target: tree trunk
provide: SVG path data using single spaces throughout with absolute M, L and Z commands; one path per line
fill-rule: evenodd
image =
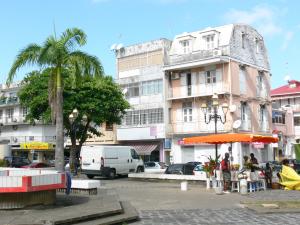
M 58 67 L 57 70 L 57 100 L 57 104 L 56 111 L 57 109 L 56 116 L 56 139 L 55 158 L 55 167 L 57 171 L 63 172 L 64 170 L 64 142 L 63 115 L 63 94 L 62 81 L 60 67 Z

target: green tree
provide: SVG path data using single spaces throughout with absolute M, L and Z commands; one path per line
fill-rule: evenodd
M 49 71 L 49 80 L 48 84 L 49 98 L 49 102 L 51 106 L 51 112 L 52 122 L 56 124 L 56 137 L 55 160 L 55 166 L 57 170 L 62 171 L 64 170 L 64 146 L 63 113 L 63 87 L 64 75 L 63 71 L 67 69 L 72 72 L 71 76 L 76 82 L 79 77 L 90 75 L 90 76 L 101 77 L 103 74 L 103 69 L 99 60 L 95 57 L 76 49 L 76 48 L 86 44 L 86 34 L 81 30 L 77 28 L 71 28 L 73 29 L 68 29 L 62 33 L 62 35 L 58 38 L 52 35 L 47 38 L 43 45 L 31 44 L 20 51 L 15 60 L 9 72 L 7 80 L 7 84 L 11 83 L 18 69 L 26 65 L 36 65 L 42 68 L 47 68 Z
M 80 153 L 81 147 L 82 145 L 91 134 L 100 136 L 101 134 L 98 130 L 96 125 L 106 122 L 119 124 L 126 110 L 130 107 L 128 102 L 125 99 L 120 87 L 113 81 L 111 77 L 107 76 L 101 78 L 86 76 L 81 78 L 81 82 L 74 87 L 72 84 L 73 79 L 69 76 L 65 74 L 65 83 L 63 95 L 64 99 L 63 113 L 64 121 L 64 127 L 66 135 L 70 137 L 71 141 L 70 164 L 72 168 L 76 154 Z M 47 87 L 49 79 L 49 71 L 46 70 L 41 73 L 36 71 L 29 74 L 23 81 L 23 85 L 18 94 L 19 95 L 22 106 L 28 107 L 28 114 L 26 119 L 34 123 L 35 120 L 42 120 L 46 123 L 51 122 L 51 111 L 48 102 L 48 94 Z M 68 117 L 74 108 L 78 109 L 79 114 L 75 121 L 71 124 Z M 85 124 L 81 123 L 83 115 L 87 115 L 87 120 Z M 76 142 L 80 144 L 76 147 Z

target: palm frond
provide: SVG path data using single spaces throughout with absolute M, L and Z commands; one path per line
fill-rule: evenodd
M 74 49 L 76 45 L 81 46 L 85 45 L 86 43 L 86 35 L 81 29 L 75 28 L 71 28 L 73 29 L 68 29 L 64 32 L 62 34 L 58 42 L 59 42 L 59 44 L 62 48 L 73 49 Z
M 53 36 L 49 36 L 44 43 L 42 47 L 39 59 L 39 62 L 40 66 L 47 65 L 51 65 L 51 66 L 55 64 L 55 60 L 57 60 L 56 50 L 57 42 Z
M 26 47 L 27 48 L 22 49 L 18 55 L 17 56 L 8 74 L 8 77 L 6 83 L 9 84 L 11 83 L 15 75 L 16 71 L 27 64 L 29 65 L 33 65 L 37 63 L 40 55 L 41 49 L 41 48 L 39 45 L 35 44 L 31 44 Z
M 82 76 L 88 76 L 101 77 L 104 75 L 104 71 L 101 63 L 98 59 L 97 57 L 93 56 L 81 51 L 75 51 L 69 54 L 69 60 L 71 64 L 72 64 L 76 62 L 79 66 L 81 68 Z

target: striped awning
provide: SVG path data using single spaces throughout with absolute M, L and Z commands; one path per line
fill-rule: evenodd
M 159 146 L 156 144 L 145 144 L 141 145 L 131 145 L 131 147 L 133 147 L 139 155 L 150 155 L 152 151 L 153 151 Z

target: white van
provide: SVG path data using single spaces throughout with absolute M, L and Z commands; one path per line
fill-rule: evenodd
M 81 165 L 82 173 L 87 175 L 87 177 L 91 179 L 95 176 L 104 176 L 108 177 L 112 179 L 117 175 L 126 175 L 132 172 L 144 172 L 144 166 L 143 161 L 132 147 L 128 146 L 123 146 L 101 145 L 96 146 L 83 146 L 81 150 Z

